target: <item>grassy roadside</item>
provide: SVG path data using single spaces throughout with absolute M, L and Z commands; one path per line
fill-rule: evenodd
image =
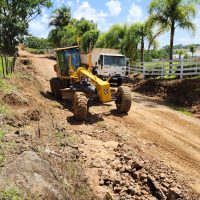
M 183 107 L 172 107 L 173 109 L 182 113 L 185 115 L 190 116 L 192 116 L 192 112 L 188 109 Z
M 2 67 L 2 63 L 3 59 L 0 55 L 0 74 L 1 74 L 3 70 Z
M 40 49 L 26 48 L 26 49 L 29 53 L 36 54 L 45 54 L 44 50 Z
M 0 55 L 0 77 L 2 77 L 3 73 L 3 65 L 4 67 L 4 73 L 6 73 L 6 63 L 5 58 Z M 8 68 L 7 71 L 8 69 L 8 74 L 7 75 L 11 73 L 12 69 L 13 61 L 14 57 L 7 57 L 7 63 L 8 61 L 7 65 L 8 63 Z
M 16 159 L 13 155 L 18 156 L 18 154 L 12 153 L 20 151 L 25 148 L 28 151 L 33 151 L 50 164 L 57 171 L 62 175 L 63 179 L 59 182 L 69 195 L 70 199 L 78 200 L 93 199 L 97 199 L 93 194 L 88 185 L 78 159 L 78 152 L 76 149 L 76 144 L 77 140 L 76 135 L 68 131 L 64 131 L 62 124 L 56 117 L 54 118 L 55 128 L 52 124 L 51 120 L 49 120 L 49 110 L 53 111 L 59 109 L 59 106 L 54 102 L 49 105 L 49 107 L 45 106 L 42 110 L 37 108 L 43 107 L 41 105 L 48 104 L 44 98 L 38 94 L 40 90 L 40 83 L 36 84 L 33 78 L 23 79 L 24 75 L 22 71 L 19 70 L 18 72 L 12 75 L 12 78 L 0 79 L 0 116 L 12 115 L 10 118 L 14 119 L 14 128 L 9 123 L 0 128 L 0 146 L 2 146 L 3 151 L 0 150 L 0 168 L 6 166 L 9 159 Z M 26 106 L 25 112 L 19 110 L 24 106 L 14 106 L 8 102 L 6 104 L 3 98 L 4 94 L 17 90 L 20 93 L 26 94 L 27 87 L 31 92 L 31 93 L 37 100 Z M 0 200 L 13 200 L 32 199 L 30 198 L 22 198 L 22 194 L 30 195 L 28 191 L 21 189 L 21 187 L 16 184 L 23 192 L 7 188 L 3 188 L 0 191 Z M 30 118 L 34 110 L 41 112 L 40 120 L 44 123 L 41 127 L 41 134 L 42 136 L 39 140 L 37 135 L 38 127 L 38 123 Z M 20 135 L 13 137 L 16 130 L 20 130 Z M 5 141 L 3 139 L 1 144 L 1 139 L 10 134 L 11 136 Z M 25 74 L 27 76 L 31 76 L 28 70 Z M 50 149 L 51 156 L 49 156 L 47 149 Z M 15 123 L 20 124 L 20 127 L 16 127 Z M 60 156 L 54 156 L 54 153 Z M 21 87 L 17 87 L 19 83 Z M 70 126 L 66 130 L 70 130 Z M 5 116 L 5 123 L 7 119 Z M 46 142 L 40 142 L 44 140 Z

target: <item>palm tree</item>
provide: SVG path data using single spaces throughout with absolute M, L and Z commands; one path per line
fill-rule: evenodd
M 180 55 L 179 56 L 179 60 L 180 59 L 183 57 L 181 56 L 185 54 L 185 51 L 182 49 L 178 49 L 177 51 L 176 49 L 176 54 Z
M 190 52 L 192 53 L 192 57 L 193 57 L 196 50 L 194 45 L 191 45 L 190 48 Z
M 105 45 L 106 43 L 105 47 L 108 48 L 120 49 L 121 47 L 122 42 L 127 29 L 126 25 L 116 24 L 112 26 L 108 31 L 105 36 Z
M 139 24 L 135 23 L 130 26 L 128 26 L 126 32 L 125 30 L 125 34 L 121 43 L 121 47 L 122 53 L 123 53 L 127 56 L 125 57 L 132 58 L 130 59 L 136 61 L 138 57 L 138 47 L 140 40 L 140 39 L 137 34 L 136 36 L 136 30 L 138 29 L 138 25 Z
M 136 23 L 135 26 L 135 34 L 138 39 L 139 37 L 140 51 L 140 56 L 141 56 L 140 60 L 142 64 L 144 61 L 144 57 L 145 43 L 146 39 L 149 43 L 149 47 L 150 45 L 149 49 L 154 43 L 156 38 L 159 34 L 158 33 L 154 35 L 153 31 L 153 27 L 151 22 L 148 18 L 145 22 L 141 23 Z
M 152 33 L 151 29 L 148 24 L 149 23 L 146 22 L 142 23 L 138 23 L 138 29 L 136 31 L 136 36 L 137 34 L 140 39 L 140 43 L 141 47 L 140 49 L 141 61 L 142 64 L 144 61 L 144 52 L 145 44 L 145 40 L 149 38 Z
M 174 40 L 175 32 L 178 27 L 184 29 L 195 31 L 195 26 L 192 20 L 196 15 L 197 12 L 194 3 L 196 3 L 195 1 L 187 0 L 154 0 L 150 3 L 149 10 L 150 16 L 154 23 L 162 26 L 170 28 L 170 48 L 169 59 L 172 60 L 173 58 L 173 52 Z
M 59 8 L 54 11 L 52 17 L 51 15 L 51 20 L 49 24 L 51 26 L 55 26 L 56 28 L 60 28 L 68 25 L 70 21 L 71 17 L 71 11 L 69 7 L 64 6 L 60 8 Z

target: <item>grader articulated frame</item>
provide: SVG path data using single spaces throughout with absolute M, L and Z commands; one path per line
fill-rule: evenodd
M 74 46 L 70 47 L 56 49 L 57 63 L 54 67 L 54 69 L 57 73 L 57 77 L 50 80 L 51 91 L 57 99 L 64 99 L 73 100 L 73 104 L 74 116 L 76 120 L 85 120 L 87 116 L 88 110 L 88 99 L 93 99 L 97 98 L 103 103 L 110 102 L 114 100 L 116 104 L 118 110 L 123 113 L 127 113 L 131 107 L 131 93 L 129 88 L 125 86 L 120 86 L 117 91 L 113 94 L 108 81 L 104 81 L 92 73 L 91 58 L 89 58 L 89 65 L 88 69 L 81 66 L 80 55 L 80 50 L 78 46 Z

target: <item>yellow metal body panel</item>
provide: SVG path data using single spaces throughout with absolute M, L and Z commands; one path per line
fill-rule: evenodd
M 110 86 L 109 82 L 101 80 L 101 79 L 94 75 L 89 71 L 86 69 L 82 67 L 80 67 L 77 72 L 81 75 L 82 75 L 90 79 L 92 83 L 93 84 L 94 84 L 97 90 L 98 95 L 101 102 L 105 103 L 106 102 L 112 101 L 111 96 Z
M 71 46 L 71 47 L 57 48 L 53 50 L 56 51 L 62 51 L 67 49 L 78 48 L 80 47 L 78 46 Z
M 68 57 L 68 72 L 69 76 L 62 76 L 61 73 L 60 69 L 59 64 L 56 64 L 54 67 L 55 72 L 56 70 L 57 76 L 57 77 L 61 79 L 62 80 L 66 79 L 70 79 L 71 82 L 75 82 L 77 83 L 81 81 L 81 76 L 88 78 L 89 78 L 91 83 L 96 87 L 97 93 L 101 102 L 103 102 L 103 103 L 112 101 L 110 86 L 109 82 L 108 81 L 104 81 L 92 74 L 92 67 L 91 58 L 91 54 L 90 54 L 88 62 L 89 62 L 89 68 L 87 69 L 83 68 L 85 67 L 80 67 L 76 70 L 72 64 L 72 58 L 70 54 Z M 58 52 L 73 48 L 78 48 L 78 46 L 72 46 L 74 47 L 59 48 L 54 50 Z M 63 92 L 65 92 L 64 89 Z

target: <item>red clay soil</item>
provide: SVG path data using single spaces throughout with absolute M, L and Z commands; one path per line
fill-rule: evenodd
M 133 89 L 134 91 L 139 92 L 145 94 L 149 96 L 159 97 L 162 101 L 175 106 L 192 108 L 193 111 L 200 114 L 200 79 L 187 79 L 180 81 L 182 80 L 157 80 L 154 79 L 150 80 L 146 80 L 140 81 L 134 84 Z

